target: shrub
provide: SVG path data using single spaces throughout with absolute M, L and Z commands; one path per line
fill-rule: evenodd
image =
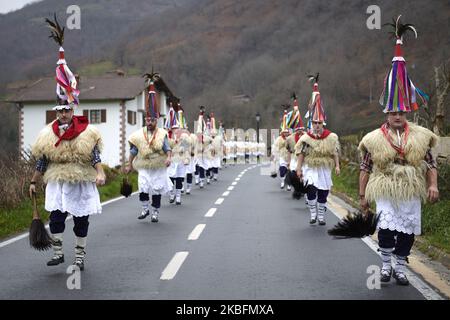
M 29 183 L 35 169 L 35 162 L 32 158 L 31 160 L 21 159 L 17 160 L 12 157 L 4 157 L 0 159 L 0 171 L 2 174 L 2 178 L 0 184 L 0 208 L 10 208 L 20 203 L 29 197 L 28 193 Z M 42 184 L 38 184 L 36 188 L 43 190 Z

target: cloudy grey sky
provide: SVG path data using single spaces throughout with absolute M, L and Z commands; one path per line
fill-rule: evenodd
M 0 13 L 6 13 L 20 9 L 26 4 L 28 4 L 34 2 L 43 1 L 41 0 L 0 0 Z

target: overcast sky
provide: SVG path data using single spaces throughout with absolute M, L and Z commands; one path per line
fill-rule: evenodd
M 0 0 L 0 13 L 6 13 L 20 9 L 26 4 L 34 2 L 43 1 L 41 0 Z

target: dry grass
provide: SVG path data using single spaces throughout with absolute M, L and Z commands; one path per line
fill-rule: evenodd
M 23 202 L 24 200 L 29 198 L 28 193 L 29 183 L 33 175 L 35 164 L 35 160 L 33 159 L 28 160 L 24 159 L 15 159 L 11 157 L 0 158 L 0 170 L 2 177 L 0 184 L 0 208 L 11 208 L 16 206 Z M 43 188 L 42 184 L 38 184 L 37 188 Z

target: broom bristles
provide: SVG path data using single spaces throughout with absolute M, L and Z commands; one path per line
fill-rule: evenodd
M 121 185 L 121 189 L 120 192 L 123 196 L 128 197 L 132 194 L 132 186 L 128 181 L 126 178 L 124 178 Z
M 292 195 L 292 196 L 294 199 L 298 200 L 302 198 L 304 194 L 295 190 L 294 191 Z
M 45 251 L 51 248 L 53 243 L 52 239 L 48 233 L 43 223 L 40 219 L 33 219 L 30 227 L 29 236 L 30 246 L 39 251 Z
M 374 234 L 377 226 L 379 215 L 373 213 L 369 211 L 365 214 L 360 211 L 356 213 L 350 213 L 339 222 L 333 228 L 328 230 L 328 235 L 343 238 L 360 238 Z
M 284 179 L 285 184 L 288 185 L 292 185 L 291 182 L 290 171 L 288 171 Z
M 297 199 L 297 200 L 301 198 L 306 192 L 307 194 L 307 186 L 308 184 L 301 180 L 299 178 L 296 173 L 291 171 L 292 172 L 288 172 L 288 176 L 289 174 L 290 176 L 289 180 L 294 189 L 293 196 L 293 198 Z

